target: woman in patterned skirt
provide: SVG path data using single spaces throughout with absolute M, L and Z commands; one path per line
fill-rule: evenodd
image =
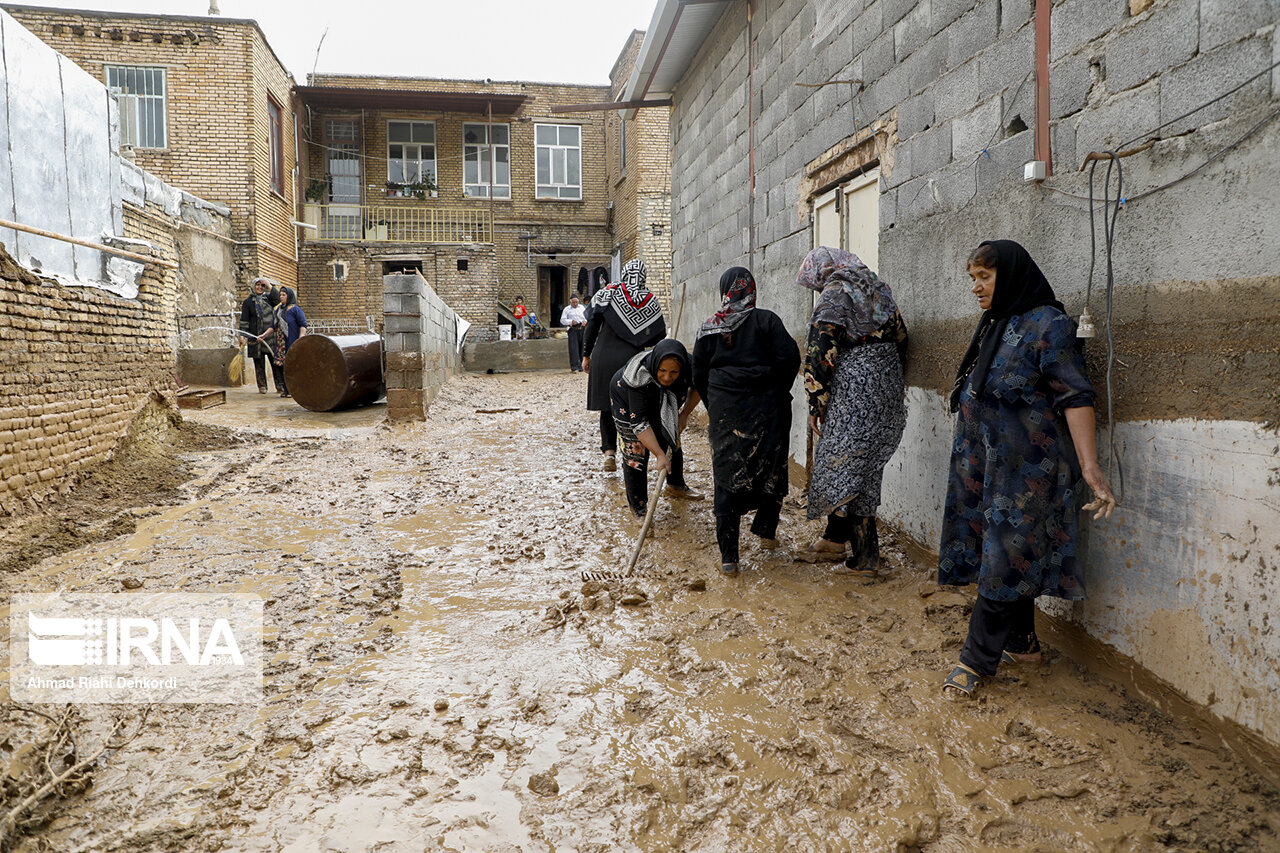
M 821 246 L 807 255 L 797 278 L 801 285 L 821 293 L 810 322 L 804 368 L 811 429 L 817 437 L 808 502 L 808 518 L 827 517 L 826 531 L 801 557 L 811 562 L 843 559 L 847 542 L 852 548 L 845 565 L 852 573 L 875 578 L 880 557 L 875 515 L 880 502 L 883 469 L 897 447 L 905 427 L 904 370 L 907 336 L 905 325 L 888 286 L 853 253 Z
M 1041 656 L 1034 624 L 1035 598 L 1041 594 L 1079 601 L 1085 594 L 1076 558 L 1080 498 L 1087 483 L 1096 498 L 1083 508 L 1109 517 L 1116 501 L 1096 459 L 1094 399 L 1074 321 L 1065 314 L 1045 276 L 1022 246 L 1008 239 L 982 243 L 967 260 L 972 289 L 984 312 L 961 364 L 951 396 L 951 412 L 958 412 L 940 546 L 939 584 L 978 584 L 978 595 L 959 662 L 944 682 L 944 689 L 964 697 L 972 693 L 981 677 L 994 675 L 1000 663 L 1037 663 Z

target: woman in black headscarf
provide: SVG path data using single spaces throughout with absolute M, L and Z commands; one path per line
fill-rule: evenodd
M 1109 517 L 1116 500 L 1097 462 L 1093 396 L 1075 323 L 1063 310 L 1045 276 L 1022 246 L 1008 239 L 982 243 L 968 259 L 971 288 L 984 312 L 959 368 L 950 401 L 952 412 L 958 412 L 940 545 L 939 584 L 964 585 L 978 581 L 978 594 L 960 660 L 943 685 L 961 696 L 971 694 L 982 676 L 994 675 L 999 664 L 1039 662 L 1040 648 L 1034 627 L 1035 598 L 1043 594 L 1077 601 L 1085 594 L 1076 560 L 1081 496 L 1087 483 L 1096 498 L 1084 508 Z
M 821 292 L 810 323 L 805 362 L 805 385 L 808 392 L 811 430 L 819 437 L 814 455 L 808 503 L 808 518 L 827 517 L 826 531 L 801 558 L 811 561 L 843 559 L 846 542 L 852 547 L 844 566 L 853 573 L 875 578 L 879 559 L 878 536 L 875 517 L 880 501 L 883 470 L 901 440 L 906 421 L 904 371 L 907 339 L 906 327 L 888 285 L 851 252 L 822 247 L 809 252 L 797 276 L 800 285 Z
M 688 492 L 683 473 L 683 455 L 677 444 L 677 437 L 683 429 L 689 414 L 699 401 L 697 392 L 691 390 L 691 367 L 689 355 L 683 344 L 674 339 L 664 339 L 648 352 L 637 353 L 611 378 L 611 412 L 620 436 L 623 455 L 623 475 L 629 504 L 638 518 L 643 518 L 647 508 L 647 472 L 650 453 L 655 456 L 658 466 L 668 472 L 668 485 L 675 491 Z
M 750 271 L 734 266 L 721 276 L 722 308 L 699 327 L 694 352 L 693 386 L 707 406 L 715 485 L 714 510 L 722 571 L 731 574 L 738 572 L 740 521 L 745 512 L 756 512 L 751 529 L 766 550 L 777 546 L 776 531 L 788 484 L 788 463 L 791 420 L 791 387 L 800 366 L 799 349 L 776 313 L 756 307 L 756 284 Z
M 620 283 L 607 285 L 599 290 L 591 300 L 583 345 L 583 370 L 588 373 L 587 409 L 600 412 L 601 450 L 605 454 L 604 471 L 616 470 L 617 434 L 611 414 L 610 388 L 614 374 L 635 354 L 655 344 L 666 336 L 666 326 L 657 297 L 646 286 L 647 270 L 642 260 L 632 260 L 624 267 Z

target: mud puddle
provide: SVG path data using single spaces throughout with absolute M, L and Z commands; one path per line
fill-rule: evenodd
M 425 426 L 390 428 L 366 413 L 344 413 L 346 421 L 272 416 L 288 402 L 234 394 L 230 405 L 197 413 L 199 422 L 264 435 L 259 444 L 184 454 L 195 475 L 174 503 L 138 520 L 135 529 L 0 578 L 7 591 L 118 591 L 126 574 L 148 591 L 244 591 L 265 597 L 267 656 L 263 702 L 259 707 L 155 706 L 138 737 L 97 767 L 89 786 L 57 800 L 16 846 L 19 850 L 421 851 L 814 850 L 1026 851 L 1280 850 L 1280 796 L 1206 734 L 1132 700 L 1061 657 L 993 679 L 973 703 L 953 703 L 939 694 L 938 681 L 962 642 L 971 599 L 933 586 L 932 571 L 886 535 L 889 579 L 869 585 L 792 559 L 819 532 L 788 506 L 780 551 L 760 552 L 744 533 L 743 576 L 719 577 L 709 502 L 662 504 L 637 579 L 585 584 L 580 575 L 624 566 L 636 534 L 616 474 L 600 473 L 594 415 L 581 410 L 585 379 L 576 375 L 461 376 L 441 393 Z M 688 436 L 689 481 L 709 495 L 711 487 L 705 432 Z M 113 711 L 83 705 L 79 725 L 87 743 L 107 731 Z M 39 727 L 11 710 L 12 741 Z

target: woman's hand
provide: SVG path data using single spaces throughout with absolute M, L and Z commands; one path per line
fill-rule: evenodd
M 822 434 L 821 425 L 822 420 L 817 414 L 811 414 L 809 417 L 809 425 L 812 432 L 820 438 Z
M 590 370 L 590 356 L 585 356 L 582 360 L 582 368 L 583 372 L 589 374 Z
M 1082 466 L 1082 473 L 1085 480 L 1094 493 L 1094 499 L 1083 506 L 1083 510 L 1087 512 L 1094 511 L 1093 520 L 1109 519 L 1117 503 L 1116 499 L 1103 472 L 1097 463 L 1087 466 Z
M 667 454 L 659 452 L 655 456 L 655 464 L 669 475 L 671 472 L 671 461 Z

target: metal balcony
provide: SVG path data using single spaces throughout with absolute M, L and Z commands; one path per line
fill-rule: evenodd
M 304 204 L 304 221 L 315 227 L 304 229 L 304 240 L 433 243 L 493 243 L 492 222 L 488 208 L 440 206 L 432 203 L 407 203 L 375 205 L 329 204 Z

